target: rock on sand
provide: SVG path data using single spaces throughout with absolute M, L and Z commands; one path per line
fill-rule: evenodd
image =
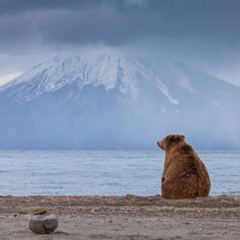
M 49 213 L 47 213 L 43 215 L 36 215 L 32 216 L 29 222 L 29 229 L 38 234 L 49 234 L 53 232 L 57 229 L 58 225 L 58 218 L 54 215 L 56 214 Z

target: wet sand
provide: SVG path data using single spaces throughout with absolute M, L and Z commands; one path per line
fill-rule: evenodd
M 240 240 L 240 196 L 218 196 L 188 200 L 170 200 L 164 199 L 160 196 L 143 197 L 131 195 L 124 196 L 33 196 L 26 197 L 0 196 L 0 240 L 10 240 L 17 239 L 21 240 L 36 239 L 55 240 L 76 239 L 128 239 L 130 240 L 141 239 L 230 239 Z M 49 235 L 39 235 L 30 231 L 28 227 L 29 220 L 33 212 L 44 209 L 57 215 L 59 220 L 59 225 L 56 231 Z

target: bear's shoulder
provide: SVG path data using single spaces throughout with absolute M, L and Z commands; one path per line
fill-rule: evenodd
M 183 153 L 190 153 L 194 152 L 194 151 L 193 147 L 185 142 L 181 142 L 178 147 L 178 150 Z

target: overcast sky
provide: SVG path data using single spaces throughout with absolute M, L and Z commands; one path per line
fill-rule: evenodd
M 35 65 L 52 58 L 59 53 L 70 50 L 79 50 L 88 46 L 107 46 L 126 49 L 155 58 L 172 58 L 190 63 L 240 87 L 240 0 L 234 0 L 0 0 L 0 84 L 30 69 Z

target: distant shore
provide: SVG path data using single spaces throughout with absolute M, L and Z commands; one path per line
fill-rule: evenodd
M 201 239 L 240 239 L 240 195 L 229 195 L 213 196 L 188 200 L 170 200 L 164 199 L 160 196 L 152 196 L 144 197 L 132 195 L 125 196 L 28 196 L 24 197 L 8 196 L 0 196 L 0 231 L 1 235 L 0 239 L 35 239 L 36 235 L 28 229 L 28 221 L 34 209 L 44 209 L 57 215 L 59 219 L 59 226 L 56 232 L 43 238 L 46 239 L 64 239 Z

